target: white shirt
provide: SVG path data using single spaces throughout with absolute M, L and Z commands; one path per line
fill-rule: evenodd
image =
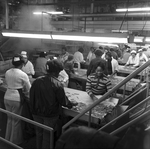
M 34 68 L 32 63 L 28 60 L 26 64 L 22 67 L 22 70 L 28 75 L 34 75 L 35 73 Z
M 112 65 L 112 71 L 114 74 L 114 72 L 119 70 L 119 65 L 117 60 L 112 57 L 111 63 Z
M 143 52 L 141 56 L 138 52 L 137 56 L 139 56 L 140 64 L 141 65 L 148 61 L 148 59 L 147 57 Z
M 126 64 L 127 65 L 132 65 L 136 67 L 137 66 L 139 66 L 139 61 L 140 63 L 139 56 L 137 55 L 133 58 L 134 57 L 130 56 Z
M 25 73 L 21 70 L 17 68 L 13 68 L 9 69 L 7 72 L 6 70 L 5 77 L 7 88 L 7 90 L 5 94 L 4 99 L 16 101 L 20 101 L 20 97 L 19 93 L 17 89 L 21 89 L 22 88 L 25 93 L 28 94 L 31 86 L 29 79 L 26 73 Z
M 102 59 L 106 60 L 105 55 L 106 57 L 106 53 L 103 53 L 101 57 Z
M 80 62 L 78 63 L 84 62 L 84 58 L 82 53 L 78 51 L 74 53 L 74 62 Z
M 69 77 L 65 70 L 61 70 L 63 71 L 60 71 L 58 78 L 60 82 L 61 81 L 66 88 L 68 85 Z
M 88 54 L 87 59 L 89 63 L 90 63 L 92 59 L 96 58 L 95 54 L 94 53 L 90 51 Z

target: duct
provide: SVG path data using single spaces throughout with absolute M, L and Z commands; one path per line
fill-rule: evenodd
M 90 31 L 92 32 L 97 29 L 114 30 L 118 30 L 120 26 L 121 22 L 122 21 L 88 21 L 87 26 L 86 24 L 86 29 L 92 30 Z M 120 30 L 130 30 L 128 31 L 137 30 L 141 30 L 143 27 L 143 21 L 127 21 L 129 22 L 124 22 L 122 26 L 122 29 Z M 51 23 L 53 24 L 52 25 L 56 27 L 57 28 L 72 29 L 72 21 L 55 21 Z M 150 30 L 150 21 L 147 21 L 147 22 L 143 30 Z M 79 24 L 80 25 L 79 28 L 84 28 L 84 21 L 80 21 Z
M 124 13 L 112 13 L 110 14 L 63 14 L 59 16 L 63 17 L 61 16 L 66 17 L 76 17 L 74 16 L 79 17 L 118 17 L 123 16 L 126 14 Z M 150 16 L 150 12 L 141 12 L 143 13 L 139 12 L 135 12 L 137 13 L 127 13 L 126 17 L 130 16 L 131 17 L 136 17 L 134 16 L 139 17 Z

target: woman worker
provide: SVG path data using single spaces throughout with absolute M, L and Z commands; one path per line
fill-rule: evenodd
M 21 91 L 28 95 L 31 85 L 29 81 L 28 75 L 24 72 L 21 69 L 24 63 L 23 58 L 22 56 L 18 54 L 19 55 L 15 55 L 12 60 L 12 64 L 14 65 L 14 68 L 12 68 L 7 71 L 5 75 L 6 85 L 7 83 L 7 88 L 6 92 L 4 96 L 4 102 L 6 109 L 7 110 L 11 112 L 16 114 L 21 115 L 22 111 L 22 106 L 20 92 Z M 20 120 L 9 115 L 8 114 L 7 125 L 6 130 L 5 139 L 13 143 L 18 145 L 22 143 L 23 141 L 23 135 L 21 125 L 21 120 Z
M 144 63 L 148 61 L 148 59 L 146 55 L 144 54 L 142 49 L 139 49 L 138 52 L 137 56 L 138 55 L 139 56 L 140 64 L 139 63 L 140 66 L 144 64 Z
M 86 91 L 93 100 L 98 100 L 98 98 L 94 95 L 102 95 L 104 94 L 111 89 L 111 82 L 108 78 L 104 73 L 105 67 L 104 63 L 99 62 L 95 64 L 94 69 L 94 73 L 90 74 L 87 79 L 86 87 Z
M 126 62 L 125 66 L 129 66 L 138 67 L 140 63 L 140 61 L 139 56 L 138 56 L 136 51 L 134 50 L 133 50 L 129 53 L 131 53 L 131 55 L 128 59 L 127 64 Z

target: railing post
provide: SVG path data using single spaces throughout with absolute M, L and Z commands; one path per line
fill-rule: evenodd
M 91 116 L 92 110 L 93 109 L 89 110 L 89 116 L 88 127 L 92 126 L 91 125 Z
M 53 149 L 54 147 L 54 131 L 52 131 L 54 130 L 50 131 L 50 149 Z
M 123 91 L 123 101 L 125 98 L 126 87 L 126 83 L 125 83 Z

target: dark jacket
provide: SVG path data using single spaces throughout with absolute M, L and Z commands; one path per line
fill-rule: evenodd
M 60 113 L 61 107 L 64 106 L 70 108 L 72 107 L 72 105 L 70 101 L 68 99 L 65 94 L 64 89 L 62 86 L 61 82 L 56 78 L 51 76 L 42 76 L 44 77 L 37 78 L 33 83 L 30 90 L 30 103 L 32 114 L 40 116 L 49 117 L 54 117 L 59 115 Z

